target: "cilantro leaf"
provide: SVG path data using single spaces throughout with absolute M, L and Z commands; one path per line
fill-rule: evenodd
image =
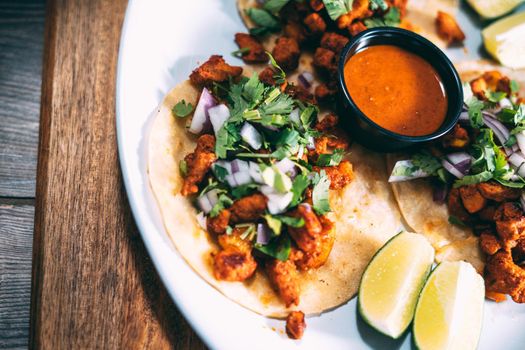
M 412 159 L 413 165 L 419 168 L 423 171 L 429 174 L 435 174 L 442 166 L 441 162 L 438 159 L 427 152 L 421 152 L 415 154 Z
M 400 18 L 400 12 L 396 7 L 392 7 L 383 17 L 375 17 L 364 19 L 364 23 L 367 28 L 382 27 L 395 27 L 399 25 L 401 21 Z
M 456 188 L 466 185 L 475 184 L 488 181 L 489 180 L 493 178 L 493 174 L 489 171 L 484 171 L 480 173 L 473 175 L 469 175 L 465 176 L 461 179 L 456 180 L 454 183 L 453 187 Z
M 182 177 L 186 177 L 188 169 L 187 168 L 187 162 L 183 159 L 179 161 L 179 170 Z
M 228 150 L 235 150 L 234 146 L 236 142 L 240 140 L 239 126 L 233 123 L 226 122 L 221 128 L 217 134 L 215 149 L 215 152 L 218 158 L 226 158 Z
M 246 185 L 241 185 L 234 188 L 232 188 L 231 193 L 234 198 L 239 199 L 247 196 L 254 192 L 258 187 L 258 185 L 256 184 L 244 184 Z
M 228 174 L 228 173 L 227 169 L 217 164 L 214 164 L 212 168 L 212 170 L 215 176 L 219 181 L 224 182 L 226 177 Z
M 449 223 L 451 223 L 451 224 L 463 227 L 466 227 L 466 224 L 461 220 L 457 217 L 452 215 L 448 218 Z
M 293 110 L 293 106 L 294 102 L 291 96 L 284 94 L 279 94 L 277 97 L 268 103 L 263 104 L 260 109 L 261 110 L 261 114 L 266 115 L 284 115 L 288 116 L 291 112 Z
M 300 118 L 303 128 L 308 129 L 313 121 L 318 112 L 318 108 L 316 106 L 310 105 L 303 110 L 300 115 Z
M 268 0 L 264 5 L 264 9 L 274 14 L 276 14 L 291 0 Z
M 511 80 L 510 82 L 510 86 L 511 94 L 514 94 L 518 92 L 520 88 L 519 83 L 515 80 Z
M 278 84 L 282 84 L 285 82 L 286 78 L 286 74 L 283 69 L 279 66 L 270 52 L 266 52 L 270 60 L 271 65 L 273 66 L 276 71 L 276 73 L 273 77 L 277 85 Z
M 325 171 L 321 169 L 321 172 L 315 174 L 313 181 L 314 184 L 312 196 L 313 207 L 315 211 L 318 215 L 322 215 L 326 213 L 331 211 L 329 200 L 329 193 L 330 181 L 327 176 Z
M 192 112 L 194 107 L 191 103 L 187 103 L 184 99 L 180 101 L 172 108 L 172 114 L 178 117 L 182 118 L 187 116 Z
M 227 195 L 223 193 L 219 195 L 218 202 L 215 204 L 210 213 L 210 217 L 216 217 L 219 213 L 221 211 L 227 207 L 231 206 L 233 203 L 232 199 L 227 196 Z
M 341 162 L 344 155 L 344 151 L 341 149 L 335 149 L 333 153 L 331 154 L 320 154 L 317 161 L 316 165 L 321 166 L 337 166 Z
M 330 18 L 335 21 L 341 16 L 351 11 L 353 4 L 353 0 L 323 0 L 326 10 Z
M 303 227 L 305 224 L 305 222 L 303 218 L 299 218 L 288 216 L 275 216 L 276 220 L 277 219 L 286 225 L 291 227 L 298 228 Z
M 250 34 L 257 35 L 263 35 L 269 32 L 279 31 L 280 25 L 278 20 L 271 13 L 264 9 L 254 8 L 250 8 L 245 12 L 250 18 L 258 27 L 250 30 Z
M 291 248 L 291 243 L 290 239 L 288 235 L 280 235 L 270 241 L 267 245 L 255 244 L 254 248 L 263 253 L 271 257 L 275 258 L 279 260 L 284 261 L 288 260 Z
M 378 9 L 385 11 L 388 9 L 388 4 L 383 0 L 370 0 L 370 9 L 374 11 Z
M 308 186 L 309 186 L 310 182 L 307 176 L 303 174 L 298 174 L 294 179 L 292 183 L 292 188 L 291 190 L 293 194 L 293 197 L 291 202 L 290 207 L 293 207 L 297 205 L 302 201 L 302 197 L 304 192 Z
M 478 129 L 483 126 L 483 120 L 482 111 L 484 107 L 485 107 L 483 102 L 476 98 L 477 97 L 471 96 L 465 103 L 467 104 L 469 117 L 471 126 L 474 128 Z
M 506 94 L 507 93 L 498 91 L 498 92 L 487 90 L 485 91 L 485 95 L 490 102 L 497 103 L 507 96 L 506 95 Z
M 258 75 L 254 72 L 250 79 L 244 84 L 242 91 L 242 96 L 249 104 L 253 106 L 257 104 L 262 100 L 265 90 L 264 84 L 260 81 Z

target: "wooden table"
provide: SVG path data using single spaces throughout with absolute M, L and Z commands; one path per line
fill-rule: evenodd
M 51 349 L 118 348 L 205 348 L 202 343 L 189 327 L 172 302 L 153 268 L 131 215 L 123 185 L 117 155 L 115 123 L 115 90 L 117 55 L 121 27 L 127 2 L 123 0 L 50 0 L 45 10 L 44 0 L 11 1 L 0 3 L 0 348 L 35 348 Z M 40 139 L 37 135 L 40 108 Z M 38 170 L 35 175 L 38 143 Z M 42 81 L 40 74 L 43 53 Z

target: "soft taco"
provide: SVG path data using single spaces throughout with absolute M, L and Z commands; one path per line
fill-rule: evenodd
M 497 300 L 504 300 L 504 294 L 510 294 L 516 302 L 525 302 L 525 273 L 522 266 L 525 256 L 525 218 L 523 210 L 525 202 L 518 204 L 525 183 L 524 179 L 525 171 L 524 141 L 525 101 L 521 98 L 525 93 L 525 72 L 511 70 L 483 61 L 458 63 L 456 67 L 464 83 L 465 105 L 459 122 L 452 132 L 426 148 L 410 154 L 392 154 L 388 156 L 388 166 L 392 171 L 390 181 L 404 219 L 410 228 L 425 235 L 436 249 L 436 260 L 468 260 L 485 276 L 488 296 Z
M 322 114 L 317 107 L 292 95 L 279 67 L 272 68 L 280 74 L 275 86 L 264 84 L 246 68 L 231 67 L 219 55 L 213 57 L 193 72 L 189 80 L 181 83 L 167 94 L 160 106 L 149 133 L 148 150 L 148 172 L 150 184 L 159 206 L 166 230 L 180 254 L 203 279 L 233 301 L 262 315 L 283 318 L 293 310 L 300 310 L 306 314 L 316 314 L 343 304 L 355 295 L 363 269 L 375 252 L 401 228 L 400 215 L 393 195 L 387 181 L 387 172 L 382 155 L 369 152 L 356 145 L 349 145 L 345 135 L 337 126 L 337 118 L 332 114 Z M 245 111 L 239 114 L 240 103 Z

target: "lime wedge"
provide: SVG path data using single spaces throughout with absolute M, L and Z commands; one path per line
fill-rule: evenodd
M 519 5 L 525 1 L 523 0 L 466 0 L 470 5 L 478 14 L 487 19 L 494 18 L 501 16 L 511 11 Z
M 482 34 L 486 50 L 503 65 L 514 69 L 525 68 L 525 12 L 521 12 L 497 21 L 483 30 Z
M 430 244 L 422 235 L 407 232 L 403 232 L 395 236 L 382 247 L 371 260 L 362 277 L 358 297 L 358 309 L 365 322 L 380 332 L 393 338 L 399 338 L 408 327 L 413 317 L 418 296 L 430 271 L 434 258 L 434 250 Z
M 463 350 L 476 349 L 481 329 L 485 290 L 483 279 L 469 263 L 461 261 L 454 262 L 443 262 L 439 264 L 429 277 L 421 293 L 416 309 L 413 328 L 414 340 L 418 348 L 422 350 L 444 349 L 451 350 Z

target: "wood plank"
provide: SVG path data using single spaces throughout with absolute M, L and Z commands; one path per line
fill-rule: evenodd
M 0 2 L 0 180 L 0 196 L 34 197 L 38 136 L 42 57 L 45 10 L 44 0 L 18 1 L 11 0 Z
M 31 251 L 33 235 L 33 228 L 34 208 L 32 204 L 0 204 L 0 349 L 8 349 L 27 348 L 29 331 L 30 290 L 31 284 Z
M 119 37 L 126 4 L 125 0 L 105 1 L 101 0 L 83 1 L 50 0 L 48 11 L 48 21 L 46 25 L 38 175 L 37 184 L 30 342 L 30 348 L 59 349 L 98 348 L 121 349 L 203 348 L 202 344 L 180 316 L 157 277 L 133 221 L 122 184 L 117 155 L 115 121 L 115 80 Z

